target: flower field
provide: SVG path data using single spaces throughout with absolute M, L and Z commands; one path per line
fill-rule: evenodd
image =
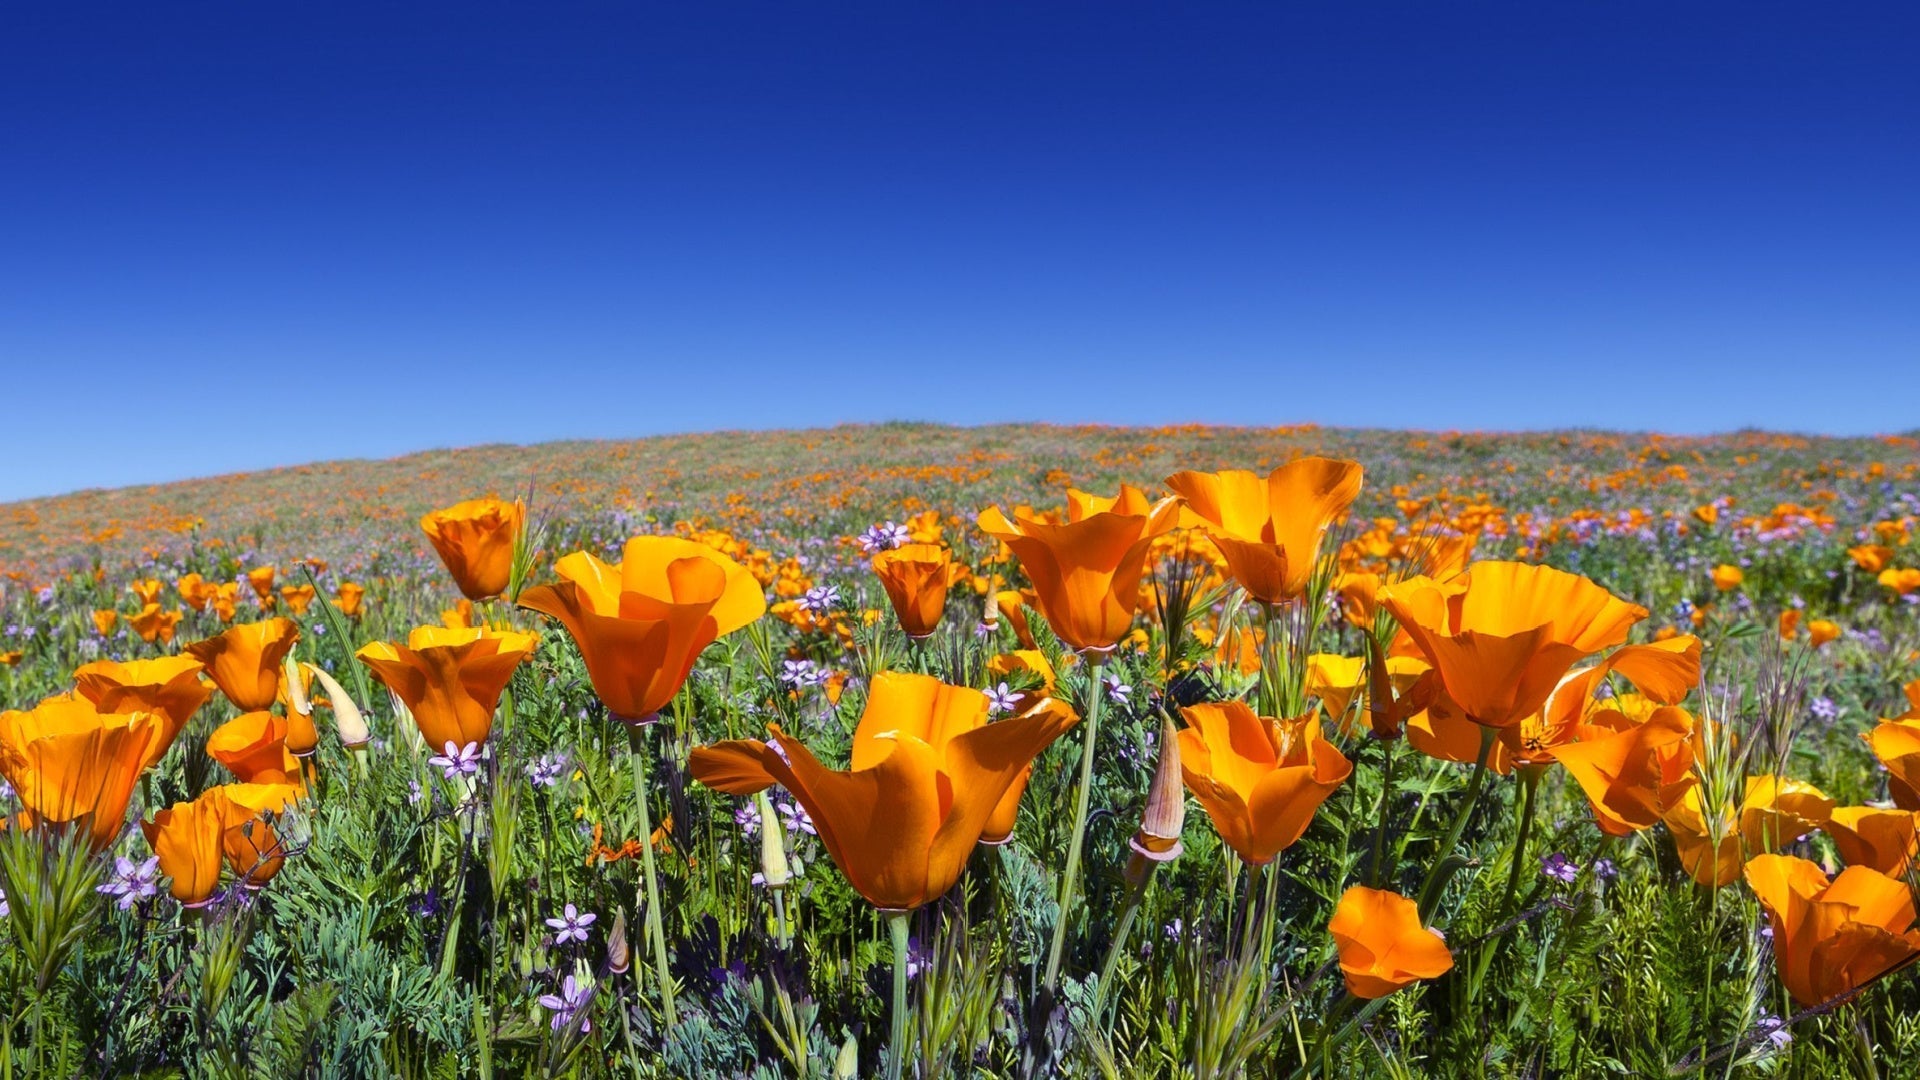
M 1567 432 L 1511 435 L 1286 429 L 893 425 L 448 451 L 36 500 L 0 509 L 0 1077 L 1908 1077 L 1920 1075 L 1920 878 L 1920 440 Z

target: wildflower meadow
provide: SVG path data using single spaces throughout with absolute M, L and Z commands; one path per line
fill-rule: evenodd
M 1513 435 L 1276 428 L 888 425 L 457 450 L 0 505 L 0 1077 L 1229 1078 L 1920 1077 L 1915 860 L 1920 844 L 1920 439 L 1558 432 Z

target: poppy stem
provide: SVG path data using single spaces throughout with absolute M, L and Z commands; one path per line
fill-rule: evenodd
M 641 725 L 628 725 L 636 801 L 639 812 L 642 855 L 646 893 L 646 909 L 648 932 L 654 944 L 656 973 L 667 1027 L 677 1025 L 677 1012 L 661 915 L 660 895 L 653 846 L 649 806 L 645 748 Z
M 1393 786 L 1397 747 L 1395 740 L 1384 740 L 1385 744 L 1381 792 L 1373 838 L 1371 863 L 1369 868 L 1368 887 L 1377 888 L 1384 875 L 1385 838 Z
M 887 912 L 894 962 L 894 976 L 890 1041 L 887 1080 L 901 1080 L 907 1051 L 906 1037 L 910 912 L 904 910 Z
M 1120 919 L 1114 931 L 1096 984 L 1092 1016 L 1097 1027 L 1102 1030 L 1106 1027 L 1108 1003 L 1112 1000 L 1112 984 L 1120 955 L 1124 949 L 1155 868 L 1152 862 L 1136 855 L 1134 861 L 1143 865 L 1138 874 L 1138 880 L 1132 883 L 1126 895 Z
M 1093 764 L 1104 688 L 1102 682 L 1102 655 L 1089 652 L 1089 676 L 1090 698 L 1086 714 L 1074 824 L 1043 984 L 1046 998 L 1051 1001 L 1057 988 L 1069 918 L 1077 888 L 1086 822 L 1088 817 Z
M 1531 768 L 1523 768 L 1521 778 L 1523 790 L 1523 799 L 1519 814 L 1518 830 L 1512 857 L 1512 864 L 1503 896 L 1495 922 L 1500 923 L 1510 914 L 1518 887 L 1535 813 L 1539 777 Z
M 1461 865 L 1453 856 L 1456 848 L 1475 809 L 1485 781 L 1488 762 L 1497 733 L 1494 728 L 1483 726 L 1481 730 L 1481 745 L 1472 775 L 1460 809 L 1443 843 L 1435 851 L 1433 863 L 1423 883 L 1419 896 L 1419 911 L 1423 924 L 1430 920 L 1433 908 L 1438 904 L 1440 890 L 1444 888 L 1443 868 L 1448 868 L 1448 876 Z

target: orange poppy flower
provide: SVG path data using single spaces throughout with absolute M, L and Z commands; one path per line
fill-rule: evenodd
M 1577 741 L 1554 746 L 1547 752 L 1567 769 L 1589 799 L 1597 823 L 1607 835 L 1622 836 L 1656 825 L 1694 785 L 1693 718 L 1682 708 L 1663 705 L 1642 723 L 1633 723 L 1623 714 L 1609 709 L 1587 720 L 1579 729 Z
M 1367 663 L 1364 657 L 1348 657 L 1335 654 L 1313 654 L 1308 657 L 1304 686 L 1307 693 L 1320 699 L 1327 719 L 1343 732 L 1351 728 L 1349 711 L 1356 697 L 1363 697 L 1368 677 Z
M 120 832 L 134 786 L 163 739 L 168 721 L 153 713 L 102 713 L 87 699 L 63 694 L 45 700 L 30 711 L 10 710 L 0 714 L 0 772 L 14 788 L 19 802 L 36 821 L 60 823 L 86 820 L 94 850 L 106 848 Z
M 1912 958 L 1920 949 L 1920 932 L 1914 931 L 1915 909 L 1908 885 L 1866 866 L 1852 866 L 1830 881 L 1818 865 L 1799 858 L 1769 854 L 1754 858 L 1745 868 L 1746 879 L 1769 916 L 1779 979 L 1800 1006 L 1814 1007 L 1862 986 Z
M 142 606 L 158 603 L 163 584 L 158 579 L 134 580 L 129 583 L 128 589 L 135 594 Z
M 276 579 L 275 567 L 263 566 L 246 572 L 245 578 L 263 607 L 270 606 L 274 599 L 274 587 Z
M 1005 619 L 1014 632 L 1023 649 L 1032 650 L 1038 647 L 1026 617 L 1026 607 L 1038 605 L 1038 595 L 1029 589 L 1017 590 L 1004 590 L 994 593 L 994 603 L 1000 617 Z
M 608 565 L 587 552 L 570 553 L 555 564 L 560 583 L 525 590 L 519 604 L 559 619 L 577 643 L 597 695 L 615 717 L 631 723 L 645 722 L 671 701 L 689 675 L 700 652 L 715 640 L 758 619 L 767 609 L 761 585 L 745 567 L 705 544 L 677 537 L 641 536 L 627 541 L 621 563 Z
M 967 574 L 965 568 L 953 562 L 951 551 L 937 544 L 907 544 L 898 548 L 882 551 L 872 556 L 871 567 L 886 592 L 902 628 L 910 638 L 923 638 L 932 634 L 941 621 L 950 587 Z
M 211 605 L 216 615 L 223 621 L 231 621 L 237 613 L 238 595 L 238 582 L 226 582 L 214 587 L 211 601 Z
M 427 626 L 413 629 L 406 646 L 385 642 L 369 643 L 355 655 L 406 704 L 429 747 L 438 752 L 450 743 L 457 749 L 487 741 L 500 696 L 520 663 L 535 650 L 538 640 L 535 634 L 479 628 L 458 630 Z
M 244 714 L 217 727 L 208 737 L 205 748 L 208 755 L 224 766 L 243 783 L 274 784 L 292 784 L 300 781 L 300 765 L 287 748 L 288 723 L 285 718 L 262 710 Z
M 1735 590 L 1743 584 L 1744 574 L 1741 568 L 1730 564 L 1720 564 L 1713 569 L 1710 576 L 1716 589 L 1723 592 Z
M 91 614 L 93 623 L 99 635 L 104 637 L 110 634 L 118 621 L 118 613 L 111 609 L 96 609 Z
M 1834 640 L 1838 639 L 1842 634 L 1842 629 L 1838 624 L 1830 620 L 1816 619 L 1808 623 L 1809 638 L 1811 646 L 1817 649 Z
M 176 588 L 184 603 L 196 611 L 205 611 L 217 592 L 216 586 L 206 581 L 200 573 L 189 573 L 181 577 L 177 583 Z
M 1847 549 L 1847 553 L 1861 570 L 1871 574 L 1878 574 L 1889 566 L 1894 556 L 1892 548 L 1882 545 L 1861 545 Z
M 981 831 L 980 844 L 998 846 L 1008 842 L 1016 828 L 1020 804 L 1031 777 L 1032 767 L 1030 763 L 1020 770 L 993 809 Z M 1050 697 L 1043 697 L 1022 715 L 1058 714 L 1065 721 L 1062 730 L 1077 722 L 1078 716 L 1067 703 Z
M 1701 642 L 1693 635 L 1681 635 L 1646 644 L 1626 645 L 1612 651 L 1596 665 L 1568 673 L 1555 688 L 1539 713 L 1501 731 L 1501 738 L 1516 761 L 1531 764 L 1548 762 L 1551 748 L 1574 740 L 1596 704 L 1595 694 L 1611 674 L 1619 674 L 1640 693 L 1619 695 L 1611 700 L 1610 708 L 1636 724 L 1649 718 L 1655 707 L 1677 705 L 1698 685 L 1701 667 Z
M 23 659 L 24 655 L 23 651 L 19 650 L 7 650 L 5 651 L 0 651 L 0 665 L 11 667 L 15 666 Z
M 1911 811 L 1860 806 L 1839 808 L 1832 811 L 1825 830 L 1848 865 L 1866 866 L 1888 875 L 1902 878 L 1920 850 L 1920 835 L 1916 835 L 1916 815 Z
M 1709 822 L 1700 794 L 1702 790 L 1695 784 L 1683 793 L 1678 804 L 1668 810 L 1662 819 L 1671 832 L 1682 867 L 1698 883 L 1711 889 L 1728 885 L 1739 876 L 1741 865 L 1741 836 L 1736 815 L 1731 808 L 1723 808 L 1717 822 Z
M 280 595 L 295 614 L 304 614 L 312 602 L 316 594 L 316 588 L 312 584 L 282 586 L 279 590 Z
M 524 524 L 525 506 L 519 502 L 509 503 L 494 497 L 466 501 L 423 515 L 420 525 L 466 598 L 477 601 L 493 598 L 505 592 L 510 583 L 516 542 Z
M 1791 641 L 1797 636 L 1801 615 L 1799 609 L 1789 608 L 1782 611 L 1778 617 L 1777 624 L 1778 635 L 1784 640 Z
M 1105 499 L 1070 489 L 1066 524 L 1058 524 L 1019 510 L 1011 520 L 996 506 L 978 514 L 979 528 L 1007 545 L 1032 581 L 1038 606 L 1056 636 L 1076 650 L 1106 651 L 1127 634 L 1140 601 L 1140 584 L 1152 540 L 1175 527 L 1179 503 L 1171 497 L 1152 504 L 1139 489 L 1124 484 L 1118 497 Z
M 1912 568 L 1890 568 L 1880 572 L 1876 579 L 1879 584 L 1894 591 L 1898 595 L 1904 596 L 1920 590 L 1920 569 Z
M 205 665 L 209 676 L 230 701 L 244 711 L 265 710 L 275 702 L 279 687 L 281 662 L 300 637 L 296 624 L 283 616 L 258 622 L 236 625 L 214 637 L 187 645 L 186 651 Z
M 1317 564 L 1322 537 L 1331 524 L 1346 513 L 1362 487 L 1363 469 L 1357 462 L 1307 456 L 1280 466 L 1264 478 L 1245 470 L 1227 470 L 1215 473 L 1181 472 L 1167 478 L 1166 483 L 1204 523 L 1204 529 L 1225 557 L 1230 574 L 1252 597 L 1272 605 L 1296 599 L 1304 593 Z
M 150 643 L 157 640 L 164 644 L 170 644 L 174 639 L 177 625 L 183 616 L 181 610 L 162 611 L 159 605 L 150 603 L 139 614 L 128 617 L 128 623 L 143 640 Z
M 1359 999 L 1381 998 L 1415 982 L 1439 977 L 1453 968 L 1453 956 L 1440 934 L 1422 925 L 1416 902 L 1389 891 L 1354 885 L 1342 894 L 1327 927 L 1336 944 L 1340 966 L 1348 991 Z
M 265 817 L 259 815 L 245 816 L 236 814 L 229 817 L 244 817 L 227 825 L 222 835 L 222 850 L 228 866 L 236 878 L 249 890 L 257 890 L 265 886 L 280 870 L 284 864 L 286 851 L 275 830 Z
M 1188 726 L 1179 732 L 1183 777 L 1224 841 L 1248 864 L 1265 865 L 1303 834 L 1321 803 L 1349 777 L 1352 765 L 1322 734 L 1317 714 L 1283 722 L 1258 716 L 1244 701 L 1236 700 L 1181 708 Z
M 1035 757 L 1077 721 L 1071 710 L 1046 706 L 1012 719 L 986 724 L 987 701 L 979 691 L 945 685 L 927 676 L 888 672 L 876 676 L 853 740 L 851 769 L 842 772 L 825 768 L 803 745 L 772 725 L 770 739 L 729 741 L 693 750 L 689 764 L 693 777 L 714 789 L 744 796 L 780 783 L 807 809 L 828 851 L 856 891 L 883 910 L 914 910 L 950 891 L 1006 796 Z
M 366 591 L 364 587 L 352 582 L 344 582 L 338 588 L 334 601 L 335 606 L 343 616 L 357 618 L 362 614 L 362 607 Z
M 1489 727 L 1510 727 L 1539 711 L 1567 671 L 1579 659 L 1624 642 L 1631 625 L 1647 616 L 1645 608 L 1622 601 L 1585 578 L 1548 567 L 1508 562 L 1478 562 L 1445 583 L 1421 576 L 1381 588 L 1379 597 L 1435 671 L 1448 699 L 1470 720 Z
M 1747 853 L 1752 854 L 1775 851 L 1826 825 L 1836 803 L 1810 783 L 1790 778 L 1783 779 L 1772 775 L 1757 775 L 1748 778 L 1740 819 L 1740 829 Z
M 162 717 L 161 736 L 152 746 L 147 764 L 152 765 L 171 745 L 175 737 L 212 694 L 212 687 L 201 679 L 202 663 L 188 655 L 128 661 L 99 660 L 74 670 L 75 691 L 103 713 L 150 712 Z
M 141 823 L 142 831 L 159 861 L 159 870 L 168 877 L 170 894 L 183 905 L 197 907 L 205 904 L 217 889 L 223 860 L 225 834 L 232 807 L 223 790 L 215 786 L 190 802 L 177 802 L 169 808 L 157 811 L 151 819 Z

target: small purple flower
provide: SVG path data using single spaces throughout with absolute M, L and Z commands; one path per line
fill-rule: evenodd
M 997 687 L 990 689 L 987 693 L 991 713 L 996 715 L 1014 710 L 1021 699 L 1022 695 L 1012 690 L 1007 682 L 1002 681 Z
M 873 525 L 861 533 L 857 539 L 864 553 L 871 555 L 882 551 L 894 549 L 907 544 L 911 538 L 909 529 L 891 520 Z
M 564 908 L 561 917 L 545 919 L 546 924 L 555 930 L 554 947 L 560 947 L 572 939 L 584 943 L 587 939 L 587 927 L 596 921 L 597 915 L 590 912 L 580 913 L 573 904 L 567 903 Z
M 1182 918 L 1176 917 L 1163 927 L 1163 934 L 1172 942 L 1177 943 L 1181 941 L 1184 933 L 1184 924 Z
M 0 918 L 4 918 L 10 916 L 10 909 L 4 889 L 0 889 Z
M 829 613 L 839 600 L 839 588 L 833 585 L 811 587 L 796 603 L 800 609 L 819 614 Z
M 410 805 L 417 805 L 424 799 L 425 793 L 418 780 L 409 779 L 408 784 L 409 791 L 408 800 Z
M 1617 867 L 1611 859 L 1603 858 L 1596 861 L 1593 865 L 1593 870 L 1597 878 L 1602 881 L 1612 881 L 1618 878 L 1619 874 Z
M 1815 719 L 1825 722 L 1830 722 L 1837 718 L 1839 711 L 1838 705 L 1830 698 L 1825 696 L 1815 696 L 1808 705 L 1809 712 Z
M 1783 1049 L 1792 1042 L 1793 1036 L 1786 1029 L 1784 1019 L 1771 1014 L 1763 1008 L 1755 1023 L 1755 1030 L 1764 1036 L 1776 1051 Z
M 804 832 L 809 835 L 817 835 L 817 831 L 809 813 L 803 806 L 785 801 L 777 801 L 775 807 L 780 816 L 782 825 L 789 834 Z
M 479 744 L 473 741 L 459 747 L 451 739 L 445 744 L 443 754 L 430 757 L 427 764 L 444 769 L 444 778 L 450 781 L 459 776 L 473 776 L 478 772 L 481 755 Z
M 829 676 L 826 671 L 813 661 L 805 659 L 783 661 L 783 666 L 778 678 L 781 683 L 793 689 L 802 689 L 820 685 L 826 682 Z
M 1132 691 L 1132 687 L 1124 683 L 1118 674 L 1104 674 L 1101 679 L 1106 686 L 1106 695 L 1110 701 L 1120 705 L 1125 705 L 1129 702 Z
M 1580 866 L 1569 859 L 1563 853 L 1555 852 L 1541 858 L 1541 869 L 1542 873 L 1564 884 L 1572 884 L 1577 878 L 1580 872 Z
M 737 825 L 749 836 L 753 836 L 757 834 L 760 827 L 760 816 L 757 804 L 753 802 L 743 802 L 740 807 L 735 810 L 734 817 Z
M 117 897 L 116 906 L 123 911 L 128 910 L 137 902 L 155 895 L 157 878 L 158 857 L 150 857 L 142 863 L 136 863 L 124 856 L 116 857 L 114 875 L 112 879 L 96 887 L 97 892 Z
M 572 974 L 568 974 L 563 981 L 560 993 L 543 995 L 537 1000 L 540 1006 L 552 1012 L 551 1026 L 555 1031 L 566 1027 L 585 1010 L 593 995 L 593 985 L 583 984 Z M 591 1030 L 591 1021 L 581 1016 L 579 1030 L 584 1033 Z
M 911 937 L 908 943 L 906 969 L 906 973 L 909 980 L 917 979 L 920 974 L 931 966 L 932 960 L 930 949 L 917 937 Z
M 551 788 L 566 771 L 567 765 L 567 756 L 563 753 L 544 755 L 527 765 L 526 769 L 531 785 L 538 788 Z

